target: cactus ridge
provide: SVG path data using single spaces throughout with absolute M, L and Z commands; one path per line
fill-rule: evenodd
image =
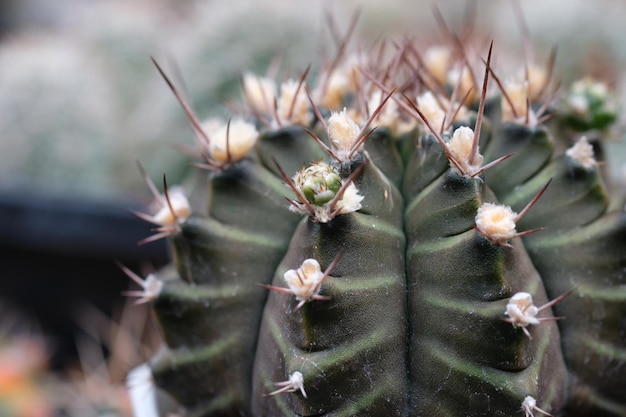
M 445 103 L 472 92 L 460 82 L 444 87 L 454 92 L 429 107 L 414 98 L 426 90 L 439 94 L 438 84 L 422 85 L 438 75 L 429 69 L 418 76 L 411 70 L 413 45 L 397 51 L 395 73 L 382 73 L 383 63 L 362 64 L 359 88 L 335 93 L 326 81 L 336 69 L 321 75 L 322 95 L 306 89 L 308 69 L 299 82 L 293 100 L 306 93 L 313 107 L 306 126 L 291 124 L 257 101 L 253 114 L 266 120 L 255 146 L 240 160 L 231 160 L 205 174 L 196 191 L 204 207 L 182 220 L 171 238 L 176 269 L 162 273 L 163 289 L 152 302 L 164 334 L 166 347 L 151 361 L 156 384 L 167 391 L 193 416 L 355 416 L 507 416 L 544 411 L 559 416 L 626 416 L 623 389 L 626 385 L 626 283 L 626 216 L 623 210 L 608 212 L 610 194 L 597 164 L 585 156 L 586 142 L 581 142 L 579 153 L 572 151 L 581 122 L 572 124 L 571 115 L 528 95 L 527 118 L 514 109 L 515 121 L 501 119 L 515 98 L 498 79 L 499 90 L 488 89 L 491 48 L 480 96 L 454 118 Z M 531 294 L 538 319 L 529 325 L 506 319 L 507 303 L 519 292 Z M 471 148 L 468 164 L 498 162 L 477 176 L 465 171 L 453 158 Z M 461 125 L 477 130 L 472 145 L 453 149 L 454 136 Z M 487 227 L 477 226 L 480 207 L 494 208 L 486 216 Z M 362 105 L 374 91 L 382 98 L 366 111 Z M 344 97 L 339 106 L 324 104 L 324 95 Z M 573 289 L 573 294 L 546 308 L 539 307 Z M 433 121 L 447 111 L 448 121 L 441 130 Z M 357 135 L 346 117 L 361 122 Z M 540 115 L 544 110 L 554 116 L 548 124 Z M 252 104 L 254 89 L 248 86 L 245 96 Z M 505 215 L 513 216 L 513 227 L 505 227 Z M 462 68 L 472 72 L 466 57 Z M 234 133 L 226 143 L 238 143 Z M 412 89 L 399 89 L 407 81 Z

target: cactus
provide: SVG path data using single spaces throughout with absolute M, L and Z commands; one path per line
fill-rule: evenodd
M 242 80 L 247 112 L 228 121 L 202 121 L 157 64 L 185 110 L 200 145 L 202 175 L 191 191 L 191 204 L 165 182 L 162 193 L 148 180 L 158 207 L 140 216 L 156 225 L 154 239 L 168 237 L 173 250 L 173 265 L 155 276 L 133 278 L 143 289 L 130 294 L 152 304 L 163 331 L 166 346 L 150 361 L 155 382 L 178 401 L 188 416 L 356 416 L 513 416 L 517 415 L 624 416 L 626 377 L 626 217 L 622 203 L 611 205 L 609 188 L 593 153 L 603 146 L 579 133 L 594 130 L 594 140 L 606 132 L 616 115 L 611 90 L 574 85 L 575 100 L 557 100 L 551 62 L 544 69 L 527 61 L 520 76 L 506 79 L 492 65 L 493 46 L 472 57 L 467 43 L 420 52 L 414 44 L 403 40 L 386 60 L 382 48 L 351 59 L 342 52 L 309 83 L 309 72 L 279 85 L 273 80 L 247 73 Z

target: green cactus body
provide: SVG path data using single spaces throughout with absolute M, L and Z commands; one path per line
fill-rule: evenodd
M 276 293 L 271 294 L 265 310 L 256 358 L 254 384 L 258 393 L 254 398 L 254 415 L 289 415 L 292 411 L 304 415 L 320 415 L 347 416 L 363 413 L 372 415 L 403 414 L 407 379 L 404 350 L 389 349 L 390 345 L 404 344 L 406 323 L 404 256 L 405 239 L 402 227 L 402 197 L 379 170 L 370 162 L 357 182 L 359 190 L 372 196 L 359 212 L 340 216 L 325 224 L 306 219 L 302 221 L 293 236 L 289 250 L 277 270 L 274 283 L 281 286 L 285 269 L 299 265 L 304 259 L 313 258 L 326 266 L 341 253 L 341 260 L 324 285 L 324 292 L 331 300 L 306 303 L 300 311 L 294 311 L 293 297 Z M 307 399 L 295 396 L 266 399 L 262 394 L 273 390 L 273 383 L 284 379 L 295 370 L 303 373 L 305 386 L 310 392 Z M 352 375 L 346 384 L 346 374 Z
M 510 416 L 545 412 L 566 416 L 626 416 L 623 390 L 626 385 L 626 215 L 623 210 L 609 212 L 609 192 L 585 141 L 573 144 L 539 121 L 502 120 L 498 101 L 491 99 L 466 161 L 453 159 L 469 151 L 456 143 L 457 126 L 475 127 L 476 113 L 439 134 L 414 121 L 410 108 L 403 107 L 398 117 L 415 124 L 402 132 L 380 126 L 360 148 L 327 135 L 317 120 L 306 128 L 295 125 L 266 128 L 247 156 L 208 173 L 208 210 L 180 220 L 171 237 L 177 273 L 161 277 L 165 285 L 152 301 L 168 347 L 151 362 L 157 385 L 170 392 L 190 416 Z M 487 221 L 496 223 L 508 215 L 516 221 L 503 236 L 478 217 L 492 207 Z M 484 157 L 485 164 L 513 152 L 509 159 L 473 174 Z M 515 306 L 532 298 L 533 306 L 520 304 L 525 317 L 514 316 Z M 527 212 L 525 206 L 550 183 L 545 192 Z M 407 101 L 399 93 L 387 103 Z M 320 135 L 319 144 L 309 137 L 312 131 Z M 340 128 L 357 130 L 348 122 Z
M 155 301 L 155 310 L 162 325 L 173 330 L 164 333 L 169 350 L 161 353 L 153 365 L 156 380 L 177 398 L 200 414 L 230 415 L 248 410 L 251 393 L 251 372 L 258 335 L 261 314 L 267 297 L 267 291 L 256 284 L 269 283 L 276 267 L 286 250 L 293 231 L 301 217 L 284 209 L 284 185 L 272 170 L 276 168 L 262 164 L 259 159 L 246 159 L 220 172 L 210 173 L 209 216 L 193 215 L 182 224 L 180 232 L 172 238 L 179 279 L 168 280 L 161 294 Z M 287 132 L 282 132 L 285 141 L 298 140 Z M 301 160 L 307 160 L 315 156 L 301 151 Z M 208 382 L 205 375 L 213 375 Z

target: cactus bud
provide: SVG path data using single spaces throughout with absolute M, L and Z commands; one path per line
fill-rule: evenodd
M 356 186 L 350 181 L 343 181 L 336 169 L 325 163 L 319 162 L 298 172 L 293 179 L 293 186 L 296 193 L 305 197 L 306 201 L 291 201 L 290 210 L 302 214 L 311 216 L 316 220 L 325 224 L 338 214 L 344 214 L 360 210 L 363 196 L 359 195 Z
M 329 165 L 321 163 L 311 166 L 297 173 L 294 177 L 294 182 L 306 197 L 309 202 L 317 206 L 322 206 L 332 200 L 341 187 L 342 183 L 338 172 Z
M 586 131 L 594 129 L 603 130 L 612 124 L 617 119 L 617 109 L 616 100 L 606 84 L 589 78 L 585 78 L 576 82 L 572 85 L 568 94 L 564 100 L 564 117 L 570 127 L 577 131 Z

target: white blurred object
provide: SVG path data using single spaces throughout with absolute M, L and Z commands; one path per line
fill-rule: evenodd
M 127 376 L 126 383 L 129 393 L 134 417 L 159 417 L 157 406 L 157 391 L 152 378 L 152 374 L 148 364 L 143 364 L 129 371 Z

